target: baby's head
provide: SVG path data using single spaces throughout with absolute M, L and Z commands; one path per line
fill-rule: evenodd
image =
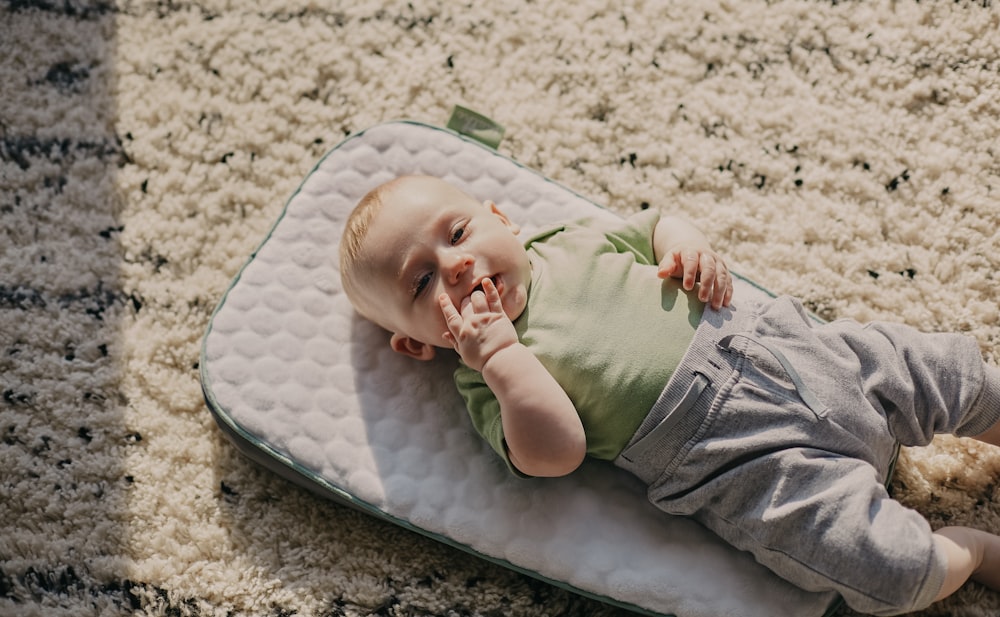
M 445 293 L 458 310 L 486 278 L 491 278 L 499 291 L 505 312 L 510 319 L 517 319 L 526 305 L 531 269 L 524 247 L 516 237 L 518 229 L 491 201 L 481 202 L 441 179 L 425 176 L 403 176 L 376 187 L 361 200 L 348 218 L 340 245 L 340 270 L 345 293 L 360 314 L 392 333 L 390 344 L 396 351 L 415 358 L 427 360 L 433 357 L 436 347 L 451 347 L 443 337 L 447 327 L 437 298 Z

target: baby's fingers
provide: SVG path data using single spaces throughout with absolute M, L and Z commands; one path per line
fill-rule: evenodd
M 717 266 L 715 261 L 710 254 L 702 254 L 699 261 L 700 281 L 699 299 L 703 302 L 707 302 L 712 298 L 713 290 L 717 289 L 716 270 Z
M 727 271 L 721 270 L 718 274 L 714 282 L 710 297 L 710 305 L 717 310 L 722 307 L 729 305 L 732 297 L 733 289 L 732 280 Z
M 658 269 L 658 276 L 661 278 L 666 278 L 674 276 L 674 272 L 678 271 L 680 257 L 678 253 L 673 253 L 668 255 L 660 262 Z
M 461 315 L 455 307 L 447 294 L 441 294 L 438 298 L 439 305 L 444 316 L 450 334 L 457 334 L 460 330 L 463 323 L 463 319 Z
M 729 305 L 733 294 L 733 282 L 725 263 L 720 260 L 715 260 L 711 273 L 703 270 L 701 281 L 702 290 L 699 297 L 702 301 L 710 303 L 712 308 L 717 309 Z
M 686 290 L 690 290 L 694 289 L 695 285 L 704 266 L 705 256 L 696 250 L 684 250 L 679 253 L 680 257 L 682 272 L 682 287 Z M 701 277 L 704 278 L 704 272 Z
M 492 279 L 487 278 L 483 280 L 482 285 L 490 312 L 503 313 L 503 305 L 498 291 Z

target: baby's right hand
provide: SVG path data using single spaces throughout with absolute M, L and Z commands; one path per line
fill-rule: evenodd
M 482 372 L 483 367 L 495 353 L 518 342 L 517 334 L 511 321 L 504 312 L 499 294 L 491 279 L 487 278 L 483 282 L 483 292 L 476 291 L 462 302 L 461 312 L 454 306 L 447 294 L 442 294 L 437 298 L 449 330 L 443 334 L 445 338 L 456 349 L 466 364 L 475 370 Z

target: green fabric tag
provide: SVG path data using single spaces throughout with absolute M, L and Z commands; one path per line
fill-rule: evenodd
M 505 131 L 504 127 L 489 118 L 469 109 L 456 105 L 447 124 L 447 128 L 481 142 L 491 148 L 496 149 L 503 137 Z

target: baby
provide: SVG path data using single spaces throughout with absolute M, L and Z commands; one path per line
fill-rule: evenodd
M 688 223 L 649 210 L 619 221 L 591 220 L 551 228 L 521 243 L 518 226 L 489 201 L 481 202 L 440 179 L 408 175 L 379 186 L 362 199 L 347 222 L 339 253 L 343 288 L 359 313 L 389 331 L 392 350 L 425 361 L 440 348 L 457 350 L 461 361 L 454 377 L 475 427 L 518 476 L 561 476 L 576 470 L 586 456 L 609 460 L 647 482 L 649 499 L 665 512 L 692 517 L 781 576 L 806 590 L 837 590 L 854 610 L 887 616 L 917 610 L 951 594 L 970 578 L 1000 590 L 1000 537 L 971 528 L 949 527 L 932 532 L 926 520 L 889 497 L 884 486 L 898 445 L 927 445 L 935 433 L 954 433 L 1000 446 L 1000 370 L 984 362 L 973 339 L 954 334 L 924 334 L 899 324 L 816 323 L 795 299 L 784 297 L 761 304 L 732 302 L 733 286 L 727 266 L 702 233 Z

